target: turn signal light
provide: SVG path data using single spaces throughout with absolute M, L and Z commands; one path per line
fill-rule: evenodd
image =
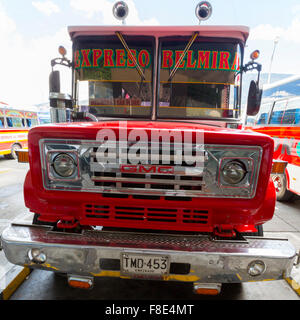
M 68 278 L 68 283 L 71 287 L 79 289 L 85 289 L 87 290 L 92 288 L 93 286 L 93 280 L 90 278 L 80 277 L 76 277 L 72 276 Z
M 16 150 L 17 155 L 18 159 L 18 162 L 21 163 L 29 163 L 29 154 L 28 150 L 27 150 L 19 149 L 21 150 Z
M 219 295 L 220 292 L 216 289 L 206 289 L 203 288 L 199 289 L 195 289 L 195 293 L 201 295 L 209 295 L 214 296 Z
M 212 284 L 206 283 L 194 283 L 194 292 L 195 294 L 204 295 L 211 295 L 215 296 L 220 294 L 222 285 L 220 284 L 210 283 Z
M 274 174 L 283 174 L 285 171 L 286 165 L 287 167 L 287 162 L 283 161 L 274 161 L 272 166 L 272 170 L 271 173 Z
M 64 58 L 67 53 L 67 49 L 66 51 L 65 47 L 61 46 L 60 45 L 58 50 L 60 54 L 61 54 Z
M 252 55 L 250 56 L 251 60 L 257 60 L 258 59 L 260 55 L 260 51 L 258 50 L 256 50 L 250 54 Z

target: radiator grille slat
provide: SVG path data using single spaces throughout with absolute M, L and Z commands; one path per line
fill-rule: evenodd
M 157 223 L 169 225 L 170 224 L 176 224 L 180 225 L 185 224 L 190 224 L 209 225 L 210 219 L 210 215 L 209 210 L 188 210 L 181 208 L 149 208 L 129 206 L 124 207 L 120 206 L 105 206 L 105 213 L 99 213 L 99 206 L 95 204 L 86 204 L 84 207 L 84 213 L 86 218 L 107 221 L 121 220 L 126 221 L 141 221 L 141 228 L 148 223 Z
M 123 147 L 119 150 L 113 150 L 117 147 L 115 142 L 111 142 L 111 146 L 108 151 L 104 147 L 100 154 L 98 147 L 93 147 L 90 152 L 90 179 L 94 183 L 94 187 L 115 189 L 119 192 L 127 191 L 133 194 L 145 193 L 149 192 L 164 195 L 169 192 L 175 193 L 187 190 L 191 192 L 200 193 L 203 191 L 204 182 L 203 175 L 203 168 L 196 165 L 196 145 L 190 145 L 190 155 L 184 154 L 184 145 L 171 144 L 169 152 L 170 156 L 166 156 L 164 153 L 165 146 L 161 143 L 146 146 L 145 152 L 149 160 L 145 161 L 141 160 L 138 166 L 132 165 L 128 162 L 128 155 L 129 149 Z M 198 157 L 201 161 L 203 164 L 203 157 Z M 138 168 L 135 172 L 134 168 Z

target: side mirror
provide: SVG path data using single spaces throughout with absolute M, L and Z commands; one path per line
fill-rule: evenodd
M 71 96 L 66 94 L 61 93 L 60 76 L 60 71 L 54 71 L 53 69 L 56 65 L 60 65 L 65 66 L 71 68 L 73 63 L 65 57 L 67 53 L 66 49 L 61 45 L 58 50 L 62 57 L 51 60 L 52 71 L 49 77 L 49 90 L 50 108 L 51 122 L 53 123 L 66 122 L 70 122 L 71 120 L 73 105 L 73 101 Z
M 50 73 L 49 82 L 49 90 L 50 94 L 53 93 L 60 93 L 60 72 L 58 71 L 53 71 Z
M 255 50 L 255 51 L 251 53 L 250 58 L 252 60 L 241 68 L 242 72 L 246 72 L 254 70 L 258 70 L 258 76 L 257 81 L 251 81 L 249 91 L 248 97 L 247 112 L 247 116 L 255 116 L 259 113 L 262 97 L 262 91 L 259 87 L 260 78 L 260 74 L 262 70 L 262 65 L 254 61 L 259 58 L 260 54 L 260 50 Z
M 252 80 L 250 84 L 249 92 L 248 97 L 247 112 L 247 116 L 256 116 L 258 113 L 260 109 L 261 102 L 262 96 L 262 90 L 261 90 L 256 82 Z

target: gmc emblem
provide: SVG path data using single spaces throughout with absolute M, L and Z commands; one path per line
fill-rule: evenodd
M 175 172 L 174 167 L 169 166 L 165 166 L 137 165 L 121 165 L 120 170 L 123 173 L 132 173 L 151 174 L 174 174 Z

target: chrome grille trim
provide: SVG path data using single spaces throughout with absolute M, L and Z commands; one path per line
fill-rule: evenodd
M 90 164 L 90 168 L 91 172 L 103 172 L 104 169 L 105 171 L 106 172 L 119 173 L 120 171 L 120 164 L 105 163 L 101 164 L 102 163 L 91 162 Z M 198 176 L 203 174 L 203 169 L 199 167 L 199 168 L 192 167 L 174 166 L 170 165 L 173 169 L 174 170 L 174 174 L 182 176 Z M 150 164 L 145 166 L 156 166 Z M 133 174 L 140 174 L 138 173 L 130 172 Z M 169 164 L 165 166 L 169 167 Z M 124 164 L 122 165 L 126 165 L 128 164 Z M 93 159 L 95 158 L 90 158 Z
M 199 186 L 203 185 L 203 182 L 194 181 L 186 180 L 176 180 L 172 181 L 164 179 L 150 179 L 128 178 L 116 177 L 117 178 L 110 177 L 112 178 L 106 177 L 99 177 L 93 176 L 92 175 L 91 180 L 95 182 L 118 182 L 131 183 L 152 184 L 156 184 L 177 185 L 182 185 Z
M 180 197 L 234 198 L 245 199 L 250 199 L 255 196 L 263 150 L 260 146 L 210 145 L 193 145 L 191 149 L 196 150 L 202 149 L 205 153 L 203 158 L 205 162 L 204 168 L 182 163 L 181 167 L 174 163 L 166 164 L 146 164 L 140 165 L 147 168 L 142 172 L 120 172 L 120 166 L 125 165 L 132 166 L 126 162 L 114 163 L 96 162 L 96 150 L 102 143 L 95 141 L 52 139 L 40 140 L 40 146 L 43 175 L 44 188 L 48 190 L 86 192 L 108 194 Z M 55 152 L 73 152 L 75 149 L 79 159 L 78 165 L 80 173 L 78 179 L 71 181 L 66 181 L 50 179 L 48 170 L 51 170 L 49 153 L 55 156 Z M 219 166 L 228 159 L 242 159 L 247 167 L 248 173 L 244 181 L 235 187 L 223 186 L 219 176 Z M 169 167 L 171 173 L 162 174 L 155 172 L 157 167 Z

